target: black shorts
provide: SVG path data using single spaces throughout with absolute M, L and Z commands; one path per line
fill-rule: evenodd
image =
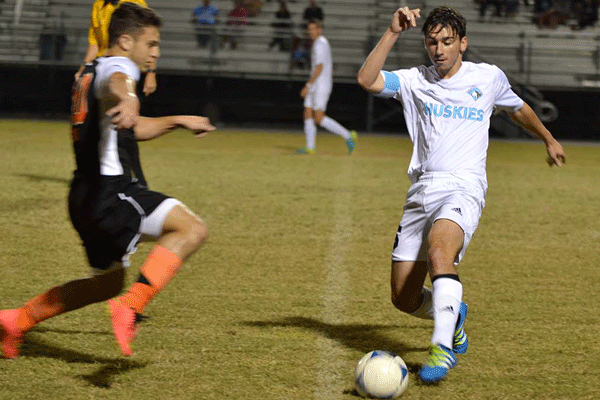
M 72 181 L 69 197 L 69 211 L 72 223 L 82 239 L 91 268 L 106 270 L 115 262 L 121 262 L 127 264 L 127 256 L 135 251 L 137 243 L 141 237 L 140 226 L 142 219 L 150 214 L 164 201 L 170 198 L 162 193 L 152 191 L 143 186 L 136 183 L 132 183 L 118 192 L 111 193 L 93 192 L 89 185 L 83 182 Z

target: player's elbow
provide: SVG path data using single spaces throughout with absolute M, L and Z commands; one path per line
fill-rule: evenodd
M 376 87 L 375 87 L 377 82 L 370 79 L 365 78 L 364 76 L 359 73 L 357 77 L 357 82 L 361 88 L 362 87 L 365 91 L 367 91 L 371 93 L 379 93 L 382 91 Z
M 367 90 L 369 84 L 361 72 L 359 72 L 357 76 L 357 82 L 363 89 Z

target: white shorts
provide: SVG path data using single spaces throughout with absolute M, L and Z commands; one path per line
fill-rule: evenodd
M 455 265 L 461 261 L 480 220 L 485 203 L 485 194 L 483 188 L 478 184 L 458 179 L 454 176 L 446 173 L 427 173 L 420 177 L 418 181 L 411 186 L 408 192 L 403 214 L 396 236 L 392 256 L 392 261 L 427 261 L 427 236 L 434 222 L 439 219 L 448 219 L 458 224 L 464 232 L 464 239 L 463 246 L 454 261 Z
M 317 91 L 313 92 L 309 92 L 304 99 L 304 108 L 309 108 L 314 110 L 318 110 L 325 111 L 327 106 L 328 101 L 331 93 L 331 91 Z

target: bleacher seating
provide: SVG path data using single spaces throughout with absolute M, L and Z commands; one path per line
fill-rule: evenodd
M 600 74 L 600 30 L 596 27 L 574 33 L 565 26 L 554 30 L 539 30 L 531 21 L 531 8 L 521 4 L 519 12 L 513 18 L 488 17 L 480 21 L 477 5 L 471 0 L 456 0 L 451 3 L 468 19 L 467 31 L 470 50 L 465 57 L 477 61 L 483 60 L 498 65 L 514 78 L 531 85 L 549 87 L 579 87 L 585 82 L 593 82 Z M 165 22 L 162 34 L 160 69 L 171 72 L 277 79 L 305 79 L 308 74 L 306 69 L 291 68 L 290 53 L 286 51 L 271 51 L 268 46 L 273 36 L 272 26 L 278 6 L 275 0 L 265 1 L 259 16 L 251 18 L 237 49 L 221 48 L 214 53 L 207 49 L 197 48 L 191 12 L 202 0 L 147 0 L 163 17 Z M 65 35 L 66 45 L 60 59 L 43 62 L 75 67 L 81 63 L 87 48 L 87 33 L 91 0 L 25 0 L 19 25 L 13 25 L 15 0 L 5 0 L 0 6 L 0 62 L 40 63 L 40 34 Z M 320 0 L 319 4 L 325 12 L 325 35 L 331 43 L 334 59 L 334 78 L 338 81 L 353 81 L 366 56 L 388 25 L 391 14 L 403 2 L 391 0 Z M 383 68 L 392 70 L 429 62 L 425 54 L 419 29 L 415 29 L 402 35 Z M 296 36 L 302 35 L 302 13 L 309 1 L 297 0 L 288 4 Z M 425 5 L 413 0 L 408 5 L 422 8 L 424 17 L 434 6 L 446 4 L 443 0 L 430 0 Z M 213 0 L 221 10 L 220 21 L 224 22 L 233 1 Z M 218 24 L 218 33 L 222 33 L 225 24 Z
M 0 61 L 7 63 L 32 62 L 38 62 L 40 53 L 39 46 L 40 36 L 43 26 L 39 21 L 43 21 L 47 14 L 48 0 L 34 0 L 26 1 L 21 10 L 18 20 L 18 24 L 15 24 L 15 0 L 6 0 L 0 4 Z

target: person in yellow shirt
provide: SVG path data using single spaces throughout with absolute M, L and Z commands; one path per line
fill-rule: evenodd
M 86 64 L 98 57 L 103 56 L 108 46 L 108 30 L 111 17 L 114 11 L 121 3 L 126 2 L 135 3 L 147 8 L 148 6 L 145 0 L 95 0 L 92 7 L 88 39 L 89 45 L 83 63 L 75 75 L 75 81 L 79 78 Z M 156 65 L 153 65 L 147 72 L 144 82 L 143 93 L 147 96 L 154 92 L 157 86 L 156 81 L 156 73 L 155 71 Z

